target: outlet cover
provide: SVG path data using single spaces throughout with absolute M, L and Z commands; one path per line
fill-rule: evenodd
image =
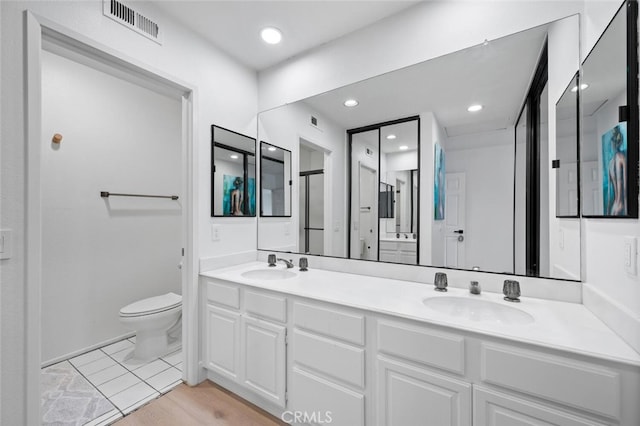
M 633 276 L 637 276 L 637 237 L 624 237 L 624 261 L 625 269 L 627 273 Z

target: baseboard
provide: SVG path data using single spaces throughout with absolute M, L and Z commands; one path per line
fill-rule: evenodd
M 135 336 L 135 332 L 130 332 L 114 338 L 108 339 L 85 348 L 65 354 L 65 355 L 48 360 L 41 363 L 41 369 L 57 363 L 64 361 L 94 350 L 131 337 Z
M 583 304 L 588 309 L 618 335 L 637 352 L 640 353 L 640 333 L 637 332 L 640 330 L 640 318 L 624 306 L 613 300 L 590 284 L 583 283 Z
M 200 258 L 199 263 L 199 273 L 221 268 L 254 261 L 257 259 L 257 251 L 252 250 L 250 251 L 235 253 L 226 255 L 203 258 Z

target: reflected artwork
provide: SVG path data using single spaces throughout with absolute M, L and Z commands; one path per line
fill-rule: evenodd
M 248 182 L 248 205 L 245 204 L 247 200 L 244 195 L 244 182 L 242 177 L 227 175 L 223 175 L 223 216 L 240 216 L 247 215 L 251 216 L 255 215 L 255 178 L 250 178 Z
M 602 135 L 602 179 L 603 209 L 606 215 L 617 216 L 625 216 L 627 212 L 627 143 L 626 123 L 620 123 Z
M 445 154 L 440 145 L 437 142 L 434 147 L 434 220 L 444 220 L 445 216 Z

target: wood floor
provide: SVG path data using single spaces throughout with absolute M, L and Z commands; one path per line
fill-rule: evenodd
M 196 425 L 227 426 L 278 426 L 287 424 L 257 407 L 209 381 L 206 381 L 194 387 L 181 384 L 169 392 L 115 423 L 116 426 L 172 426 L 179 425 L 183 426 Z

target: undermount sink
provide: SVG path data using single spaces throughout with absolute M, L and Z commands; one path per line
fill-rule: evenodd
M 285 279 L 292 278 L 296 276 L 296 274 L 290 271 L 282 269 L 255 269 L 257 270 L 252 270 L 241 273 L 242 277 L 250 279 L 275 280 L 280 280 Z
M 422 301 L 425 306 L 438 312 L 452 317 L 465 318 L 472 321 L 483 322 L 488 322 L 502 324 L 526 324 L 534 322 L 534 317 L 520 309 L 495 302 L 483 300 L 466 298 L 466 297 L 445 296 L 439 297 L 426 298 Z

